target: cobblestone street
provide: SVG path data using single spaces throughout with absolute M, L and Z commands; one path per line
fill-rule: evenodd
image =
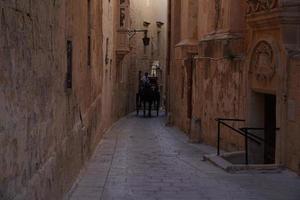
M 300 200 L 300 179 L 294 174 L 288 171 L 284 171 L 278 174 L 260 174 L 256 173 L 240 174 L 229 174 L 214 166 L 208 162 L 202 161 L 202 155 L 216 152 L 214 148 L 201 144 L 189 144 L 185 135 L 176 129 L 164 126 L 164 118 L 162 117 L 149 119 L 131 115 L 121 120 L 106 134 L 101 142 L 98 146 L 93 156 L 83 171 L 69 196 L 71 200 L 159 200 L 241 200 Z

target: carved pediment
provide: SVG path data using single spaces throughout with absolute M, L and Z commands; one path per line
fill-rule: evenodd
M 276 72 L 276 69 L 274 52 L 271 45 L 265 41 L 260 41 L 254 49 L 251 59 L 251 64 L 250 71 L 255 77 L 258 81 L 271 81 L 274 76 Z
M 278 0 L 247 0 L 248 8 L 247 13 L 250 14 L 260 12 L 269 11 L 277 7 L 277 4 Z

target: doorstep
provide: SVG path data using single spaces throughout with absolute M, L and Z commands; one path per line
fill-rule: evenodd
M 226 157 L 230 154 L 231 155 L 235 153 L 232 153 L 224 153 L 219 156 L 215 154 L 204 155 L 203 158 L 204 161 L 208 161 L 215 165 L 215 166 L 219 167 L 229 173 L 247 173 L 251 172 L 262 173 L 281 173 L 284 169 L 282 165 L 274 164 L 247 164 L 249 165 L 243 164 L 233 164 L 222 157 Z M 240 153 L 241 152 L 236 152 L 236 153 Z

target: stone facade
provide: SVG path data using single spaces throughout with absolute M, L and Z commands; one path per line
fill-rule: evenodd
M 256 135 L 274 144 L 274 149 L 267 149 L 270 143 L 264 142 L 263 147 L 257 147 L 253 144 L 250 145 L 252 163 L 267 163 L 267 155 L 274 154 L 272 163 L 281 164 L 297 172 L 300 172 L 300 159 L 299 110 L 300 106 L 299 95 L 299 81 L 295 78 L 299 76 L 300 35 L 300 5 L 298 1 L 288 0 L 259 1 L 245 0 L 170 0 L 170 64 L 168 68 L 168 82 L 169 88 L 168 97 L 169 123 L 179 127 L 187 132 L 192 142 L 205 142 L 216 146 L 217 128 L 216 118 L 235 118 L 247 120 L 243 122 L 229 123 L 236 128 L 246 127 L 265 128 L 265 132 L 255 132 Z M 244 150 L 244 137 L 235 134 L 228 129 L 222 127 L 221 148 L 230 151 Z M 273 131 L 276 126 L 279 130 Z
M 147 35 L 150 39 L 150 43 L 148 46 L 144 46 L 143 41 L 144 33 L 142 32 L 138 33 L 131 37 L 130 42 L 131 54 L 130 52 L 131 68 L 134 74 L 134 80 L 132 81 L 135 85 L 135 88 L 138 88 L 138 74 L 140 70 L 143 76 L 144 72 L 149 72 L 149 74 L 156 73 L 159 78 L 160 91 L 163 97 L 165 96 L 165 76 L 167 49 L 167 29 L 168 31 L 167 7 L 168 3 L 167 0 L 131 0 L 130 25 L 130 30 L 146 30 L 148 31 Z M 135 96 L 137 89 L 136 89 L 131 96 Z
M 61 1 L 45 0 L 15 1 L 5 0 L 0 2 L 0 144 L 0 199 L 60 200 L 70 189 L 80 170 L 88 159 L 104 133 L 115 121 L 126 114 L 129 100 L 126 92 L 129 85 L 125 74 L 121 85 L 119 75 L 119 64 L 122 59 L 118 47 L 130 48 L 123 40 L 129 39 L 126 34 L 121 42 L 118 30 L 120 19 L 120 6 L 119 1 L 99 0 L 76 1 L 59 0 Z M 125 11 L 129 14 L 129 2 L 126 1 Z

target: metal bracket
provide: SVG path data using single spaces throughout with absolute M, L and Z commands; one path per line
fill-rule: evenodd
M 129 37 L 129 39 L 132 39 L 136 34 L 136 33 L 140 32 L 144 32 L 145 36 L 146 37 L 147 37 L 148 31 L 149 30 L 144 29 L 140 29 L 136 30 L 138 29 L 134 29 L 132 30 L 126 30 L 123 32 L 127 32 L 127 33 Z

